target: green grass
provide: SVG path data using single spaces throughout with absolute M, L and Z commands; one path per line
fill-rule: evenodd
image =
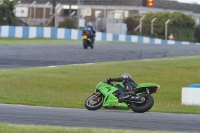
M 169 132 L 160 131 L 156 131 L 134 130 L 117 130 L 111 129 L 93 128 L 79 128 L 63 127 L 45 126 L 36 126 L 32 125 L 28 126 L 22 125 L 2 124 L 0 124 L 0 132 L 3 133 L 123 133 L 142 133 L 171 133 Z M 177 131 L 176 133 L 178 133 Z
M 19 38 L 0 38 L 0 45 L 36 45 L 40 44 L 38 45 L 51 44 L 77 44 L 81 43 L 81 41 L 75 40 L 70 40 L 56 39 L 40 38 L 25 39 Z
M 82 41 L 80 40 L 72 40 L 56 39 L 40 38 L 25 39 L 23 38 L 0 38 L 0 46 L 3 45 L 40 45 L 55 44 L 82 44 Z M 108 41 L 96 41 L 95 44 L 109 44 L 107 43 L 113 44 L 122 43 L 131 44 L 128 42 L 116 42 L 112 41 L 114 42 Z M 133 44 L 135 43 L 130 43 Z
M 155 94 L 153 94 L 154 100 L 155 98 L 155 103 L 153 107 L 150 111 L 155 112 L 185 113 L 200 114 L 200 107 L 194 106 L 185 106 L 181 105 L 181 93 L 182 87 L 186 87 L 192 83 L 200 83 L 200 57 L 194 57 L 192 58 L 184 58 L 164 59 L 160 59 L 149 61 L 139 61 L 141 60 L 119 62 L 101 63 L 96 63 L 98 64 L 83 66 L 85 65 L 77 66 L 67 66 L 52 68 L 38 68 L 20 69 L 4 71 L 0 71 L 0 102 L 4 103 L 49 106 L 59 107 L 80 108 L 84 108 L 84 102 L 86 98 L 94 92 L 94 88 L 100 81 L 104 81 L 110 77 L 118 77 L 124 73 L 130 73 L 135 81 L 138 83 L 152 82 L 157 83 L 161 85 L 161 89 Z

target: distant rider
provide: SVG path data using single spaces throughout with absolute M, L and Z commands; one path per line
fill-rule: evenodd
M 91 22 L 87 23 L 87 24 L 85 28 L 86 31 L 89 31 L 91 39 L 93 42 L 93 44 L 95 39 L 96 33 L 96 32 L 93 27 Z
M 137 83 L 136 84 L 134 80 L 133 82 L 131 75 L 129 74 L 124 74 L 119 78 L 108 78 L 107 81 L 108 84 L 112 82 L 120 82 L 114 87 L 116 87 L 120 90 L 122 90 L 122 87 L 125 92 L 121 91 L 123 96 L 122 97 L 121 99 L 118 99 L 122 102 L 129 98 L 131 96 L 129 95 L 134 95 L 137 90 L 136 87 L 138 86 Z

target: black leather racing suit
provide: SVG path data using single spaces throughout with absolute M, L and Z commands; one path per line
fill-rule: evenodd
M 119 77 L 121 78 L 110 78 L 106 81 L 111 82 L 122 82 L 125 87 L 125 91 L 136 91 L 137 90 L 136 87 L 138 86 L 136 82 L 135 84 L 135 80 L 134 82 L 131 78 L 125 78 Z

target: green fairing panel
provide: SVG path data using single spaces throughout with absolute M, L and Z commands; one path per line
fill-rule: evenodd
M 104 90 L 110 90 L 106 88 L 109 88 L 111 86 L 103 82 L 101 82 L 96 86 L 96 90 L 102 91 L 100 90 L 104 89 L 102 90 L 106 89 Z
M 159 84 L 153 83 L 141 83 L 143 84 L 139 84 L 136 88 L 139 88 L 137 89 L 147 87 L 157 86 Z
M 99 89 L 100 87 L 111 86 L 103 82 L 100 82 L 96 87 L 96 89 Z
M 105 97 L 103 105 L 104 109 L 106 107 L 115 107 L 121 109 L 128 110 L 129 108 L 126 103 L 120 103 L 118 102 L 118 98 L 116 97 L 112 94 L 110 94 L 110 95 Z
M 114 95 L 112 94 L 117 91 L 118 91 L 118 88 L 116 88 L 112 86 L 102 82 L 100 82 L 96 87 L 96 89 L 100 91 L 104 96 L 104 100 L 103 107 L 116 107 L 120 109 L 128 110 L 129 108 L 126 103 L 120 103 L 118 102 L 118 98 Z M 119 83 L 121 82 L 117 83 L 123 87 L 123 86 L 124 85 Z
M 112 87 L 106 88 L 100 89 L 102 88 L 99 89 L 100 91 L 105 97 L 117 91 L 118 89 L 114 87 L 110 86 Z

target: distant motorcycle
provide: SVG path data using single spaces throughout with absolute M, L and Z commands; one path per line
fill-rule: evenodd
M 140 84 L 136 87 L 137 89 L 136 93 L 134 94 L 130 94 L 130 97 L 124 102 L 120 102 L 119 98 L 122 96 L 118 88 L 113 83 L 101 82 L 96 86 L 95 91 L 95 93 L 88 97 L 85 102 L 85 107 L 89 110 L 96 110 L 102 108 L 102 107 L 108 109 L 122 109 L 127 110 L 131 109 L 135 112 L 142 113 L 146 112 L 151 109 L 154 104 L 154 100 L 151 94 L 155 93 L 160 89 L 160 85 L 159 84 L 151 83 L 144 83 Z
M 89 31 L 83 30 L 82 34 L 83 44 L 83 48 L 86 49 L 89 47 L 91 47 L 92 50 L 94 47 L 94 41 L 90 36 L 90 35 Z

